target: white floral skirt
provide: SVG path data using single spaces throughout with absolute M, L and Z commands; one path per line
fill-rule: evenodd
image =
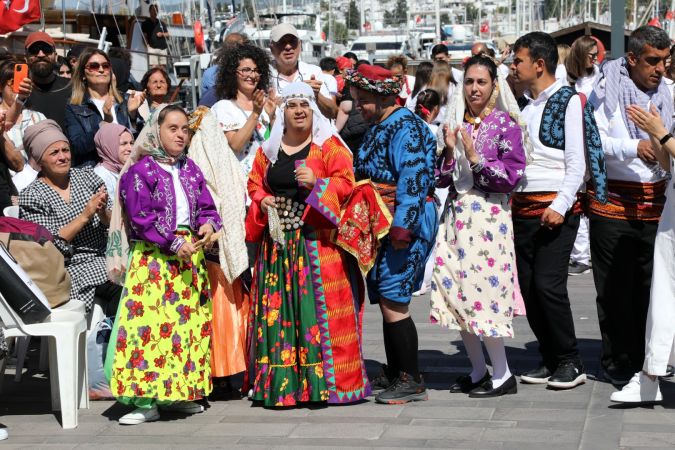
M 448 200 L 448 206 L 437 237 L 435 264 L 433 272 L 430 315 L 433 322 L 449 328 L 470 332 L 480 336 L 503 337 L 513 337 L 512 321 L 517 302 L 521 298 L 517 280 L 511 211 L 506 194 L 487 194 L 474 189 L 465 194 L 459 194 L 457 198 Z

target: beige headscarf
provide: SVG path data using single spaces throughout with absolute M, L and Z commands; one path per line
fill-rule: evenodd
M 109 280 L 117 284 L 123 284 L 126 272 L 130 251 L 124 214 L 124 209 L 120 197 L 119 180 L 116 192 L 109 228 L 108 241 L 106 252 L 106 263 Z M 132 153 L 120 171 L 120 181 L 123 174 L 127 172 L 130 167 L 145 156 L 150 155 L 158 161 L 172 163 L 185 156 L 184 154 L 177 158 L 172 158 L 167 155 L 161 145 L 158 119 L 161 112 L 167 105 L 163 103 L 149 117 L 136 142 Z
M 200 168 L 206 180 L 208 188 L 212 196 L 224 225 L 218 239 L 218 248 L 220 265 L 227 280 L 231 283 L 248 268 L 248 259 L 245 241 L 245 231 L 244 224 L 245 218 L 246 180 L 240 165 L 219 125 L 215 116 L 207 107 L 199 107 L 190 117 L 190 127 L 194 134 L 191 141 L 190 150 L 190 157 Z
M 39 122 L 26 128 L 23 135 L 23 147 L 29 155 L 30 154 L 34 161 L 39 162 L 49 145 L 60 141 L 69 142 L 68 138 L 64 135 L 60 126 L 54 120 L 48 119 Z

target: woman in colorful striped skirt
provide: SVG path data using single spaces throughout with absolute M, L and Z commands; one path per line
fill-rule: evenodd
M 356 265 L 330 240 L 340 218 L 340 209 L 353 190 L 354 178 L 351 154 L 338 137 L 332 135 L 332 128 L 318 111 L 312 88 L 305 83 L 291 83 L 282 93 L 282 105 L 269 140 L 258 150 L 247 187 L 252 201 L 246 220 L 247 240 L 262 243 L 255 266 L 252 294 L 254 313 L 251 336 L 255 361 L 253 369 L 253 399 L 268 407 L 296 405 L 301 402 L 347 403 L 365 399 L 370 390 L 361 351 L 361 311 L 363 293 Z
M 189 141 L 187 114 L 179 107 L 166 106 L 156 110 L 150 117 L 137 142 L 132 165 L 123 171 L 119 184 L 119 195 L 130 230 L 131 253 L 116 321 L 117 333 L 112 367 L 111 390 L 120 403 L 136 406 L 135 410 L 119 419 L 120 424 L 132 425 L 159 419 L 159 410 L 186 413 L 203 412 L 203 406 L 193 401 L 208 395 L 211 391 L 210 366 L 211 310 L 208 279 L 202 247 L 211 245 L 215 237 L 214 231 L 221 229 L 221 221 L 201 171 L 184 153 Z

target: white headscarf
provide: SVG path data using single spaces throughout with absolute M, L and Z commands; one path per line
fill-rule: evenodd
M 504 76 L 498 70 L 498 93 L 495 108 L 505 112 L 520 126 L 522 134 L 522 140 L 528 164 L 531 160 L 532 146 L 527 129 L 527 125 L 521 118 L 519 106 Z M 469 191 L 473 186 L 474 180 L 469 161 L 466 157 L 461 139 L 458 137 L 454 151 L 454 155 L 456 163 L 453 173 L 453 180 L 456 191 L 461 194 Z M 463 87 L 459 86 L 449 99 L 443 123 L 448 124 L 449 130 L 454 130 L 457 126 L 462 126 L 466 108 L 466 101 Z M 438 155 L 442 154 L 444 146 L 443 126 L 438 128 L 437 139 L 437 145 Z
M 282 138 L 285 128 L 285 123 L 284 112 L 289 101 L 300 99 L 308 101 L 313 113 L 312 126 L 312 142 L 320 147 L 328 139 L 337 134 L 333 126 L 330 122 L 320 111 L 317 104 L 313 89 L 307 83 L 301 82 L 294 82 L 286 86 L 281 93 L 281 103 L 275 116 L 276 118 L 271 131 L 269 139 L 262 144 L 263 151 L 273 165 L 277 160 Z

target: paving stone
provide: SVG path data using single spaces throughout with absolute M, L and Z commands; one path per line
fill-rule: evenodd
M 625 432 L 621 434 L 620 445 L 623 447 L 647 447 L 666 446 L 675 447 L 675 433 L 663 432 L 660 433 L 656 432 Z
M 210 424 L 200 427 L 197 436 L 228 436 L 232 437 L 249 436 L 272 437 L 283 437 L 288 435 L 298 425 L 293 423 L 269 423 L 252 422 L 248 423 L 228 423 Z
M 409 438 L 425 438 L 431 440 L 457 440 L 468 441 L 472 440 L 479 441 L 485 430 L 483 427 L 454 427 L 436 426 L 410 425 L 408 426 L 399 426 L 387 428 L 382 438 L 398 439 Z
M 385 424 L 365 424 L 343 423 L 317 424 L 311 424 L 301 423 L 289 434 L 289 438 L 346 438 L 344 439 L 354 438 L 372 440 L 378 439 L 383 433 L 385 429 Z
M 518 421 L 523 420 L 529 421 L 558 422 L 583 422 L 585 419 L 585 413 L 576 410 L 564 409 L 523 408 L 507 408 L 497 407 L 492 417 L 494 419 L 514 420 Z
M 486 429 L 482 437 L 484 441 L 535 443 L 545 444 L 552 443 L 564 445 L 578 444 L 581 433 L 573 433 L 568 431 L 556 430 L 527 429 L 519 428 L 502 428 L 500 429 Z
M 422 406 L 418 407 L 414 404 L 406 407 L 401 413 L 401 417 L 423 418 L 458 419 L 490 419 L 494 411 L 494 408 L 485 408 L 471 407 L 453 408 L 450 404 L 447 406 L 434 406 L 428 407 Z

